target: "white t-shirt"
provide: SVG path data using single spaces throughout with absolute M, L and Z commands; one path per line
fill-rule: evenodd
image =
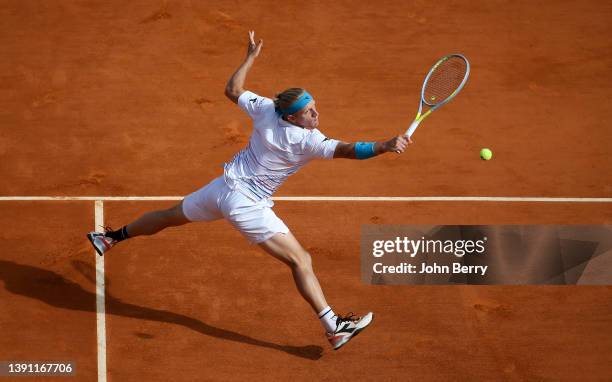
M 306 129 L 292 124 L 284 120 L 276 113 L 273 100 L 246 90 L 238 99 L 238 105 L 253 119 L 253 130 L 248 145 L 234 156 L 232 160 L 226 163 L 224 167 L 224 175 L 226 183 L 232 188 L 237 189 L 255 201 L 270 197 L 287 178 L 313 159 L 332 159 L 336 146 L 340 141 L 326 138 L 318 129 Z

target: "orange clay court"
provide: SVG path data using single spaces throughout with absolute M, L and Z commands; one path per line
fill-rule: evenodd
M 447 1 L 313 2 L 231 1 L 8 1 L 1 4 L 0 126 L 0 361 L 74 361 L 78 370 L 74 377 L 19 377 L 19 381 L 379 380 L 458 381 L 606 381 L 612 377 L 612 286 L 478 286 L 368 285 L 360 283 L 360 226 L 372 224 L 612 224 L 612 143 L 611 59 L 612 9 L 607 1 Z M 290 86 L 305 87 L 316 98 L 323 134 L 346 142 L 380 140 L 404 132 L 416 112 L 423 77 L 437 58 L 449 53 L 464 53 L 472 63 L 470 79 L 458 97 L 423 122 L 407 152 L 360 161 L 315 161 L 287 180 L 275 197 L 344 197 L 337 201 L 277 200 L 274 209 L 312 256 L 322 288 L 338 313 L 374 311 L 377 317 L 365 332 L 337 353 L 330 349 L 308 304 L 300 298 L 287 267 L 248 242 L 226 222 L 200 223 L 166 230 L 152 237 L 131 239 L 100 259 L 84 236 L 100 222 L 117 228 L 151 209 L 168 207 L 223 173 L 222 164 L 248 143 L 251 120 L 223 95 L 225 83 L 244 57 L 246 36 L 253 29 L 266 44 L 248 76 L 245 88 L 269 97 Z M 439 201 L 356 201 L 350 197 L 416 197 L 443 196 Z M 477 155 L 483 146 L 493 149 L 493 160 L 481 161 Z M 544 198 L 540 201 L 496 201 L 493 197 Z M 453 196 L 483 197 L 472 201 L 444 199 Z

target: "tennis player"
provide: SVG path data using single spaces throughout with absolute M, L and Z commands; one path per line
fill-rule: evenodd
M 314 98 L 302 88 L 290 88 L 277 95 L 275 101 L 244 89 L 246 76 L 263 46 L 262 39 L 255 43 L 254 32 L 250 31 L 246 58 L 227 83 L 225 95 L 253 119 L 253 131 L 247 146 L 225 164 L 223 174 L 199 190 L 187 196 L 177 205 L 169 209 L 150 212 L 118 230 L 105 229 L 106 233 L 90 232 L 87 236 L 100 256 L 118 243 L 129 238 L 145 235 L 152 235 L 168 227 L 179 226 L 190 222 L 209 221 L 225 218 L 243 235 L 251 242 L 257 244 L 265 251 L 289 266 L 299 292 L 318 315 L 333 348 L 337 350 L 370 324 L 374 314 L 370 312 L 360 317 L 350 314 L 345 316 L 337 315 L 328 304 L 313 270 L 311 257 L 284 223 L 273 211 L 271 197 L 277 188 L 290 176 L 311 160 L 339 158 L 366 159 L 388 152 L 402 153 L 411 142 L 408 137 L 398 136 L 382 142 L 364 142 L 348 143 L 328 138 L 318 130 L 319 117 Z

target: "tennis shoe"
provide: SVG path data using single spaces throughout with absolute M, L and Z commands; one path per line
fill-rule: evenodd
M 334 350 L 337 350 L 358 334 L 372 322 L 374 313 L 370 312 L 362 317 L 357 317 L 352 313 L 350 313 L 345 316 L 338 315 L 336 323 L 336 330 L 332 333 L 327 333 L 327 338 Z
M 99 256 L 103 256 L 105 252 L 109 251 L 115 244 L 116 246 L 117 241 L 107 236 L 106 235 L 106 228 L 104 232 L 97 232 L 93 231 L 87 234 L 87 237 L 95 249 Z

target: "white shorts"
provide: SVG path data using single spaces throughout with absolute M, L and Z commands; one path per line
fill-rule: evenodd
M 277 233 L 288 233 L 289 229 L 281 219 L 277 217 L 271 208 L 274 204 L 269 198 L 256 202 L 250 199 L 237 190 L 233 190 L 225 183 L 224 176 L 220 176 L 202 188 L 184 198 L 182 206 L 185 217 L 191 221 L 211 221 L 225 218 L 252 243 L 259 243 L 267 240 Z

